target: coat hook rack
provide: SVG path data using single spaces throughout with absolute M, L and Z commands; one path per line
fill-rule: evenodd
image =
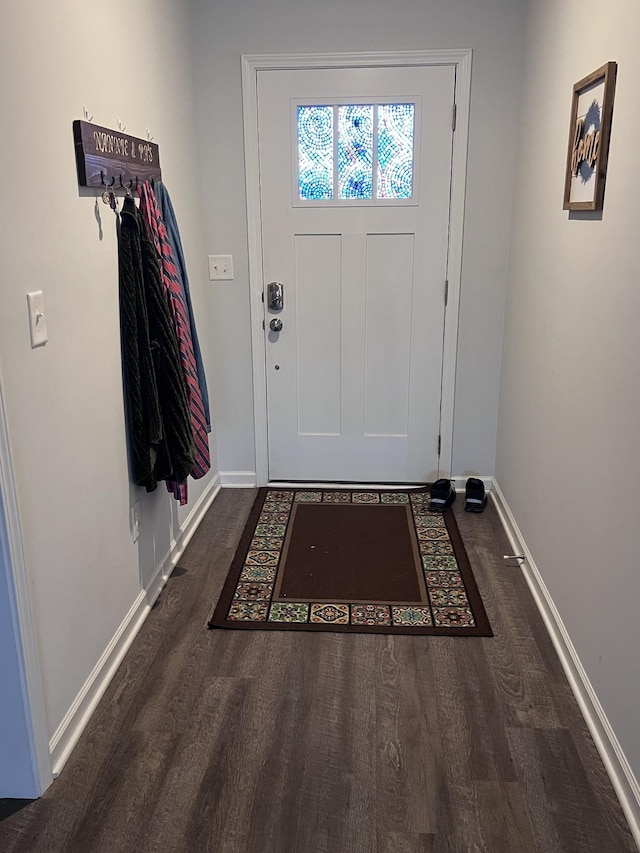
M 142 139 L 126 134 L 121 130 L 115 130 L 95 125 L 83 120 L 75 120 L 73 124 L 74 141 L 79 185 L 103 189 L 131 189 L 146 181 L 152 182 L 161 181 L 162 177 L 159 158 L 159 146 L 148 139 Z

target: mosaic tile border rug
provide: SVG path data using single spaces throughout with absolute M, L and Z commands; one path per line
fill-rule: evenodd
M 428 488 L 406 491 L 376 490 L 261 488 L 251 511 L 209 627 L 263 630 L 290 630 L 459 636 L 493 636 L 469 561 L 452 511 L 430 513 Z M 300 591 L 305 579 L 293 579 L 299 590 L 292 599 L 285 590 L 293 586 L 287 579 L 287 561 L 293 562 L 294 539 L 297 534 L 296 519 L 308 505 L 340 507 L 377 505 L 382 513 L 386 507 L 403 508 L 406 515 L 406 537 L 414 556 L 415 592 L 409 601 L 388 593 L 384 601 L 363 594 L 346 599 L 303 595 Z M 366 578 L 366 566 L 360 566 L 359 577 Z M 378 532 L 372 530 L 373 543 Z M 345 542 L 345 548 L 354 543 Z

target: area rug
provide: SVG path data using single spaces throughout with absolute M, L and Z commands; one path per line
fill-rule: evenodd
M 326 489 L 320 490 L 272 489 L 260 488 L 209 627 L 243 629 L 329 631 L 400 634 L 493 636 L 452 509 L 435 513 L 429 511 L 429 491 L 425 488 L 407 491 Z

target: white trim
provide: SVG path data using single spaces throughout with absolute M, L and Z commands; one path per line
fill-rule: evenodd
M 449 282 L 449 299 L 445 317 L 441 413 L 441 476 L 446 476 L 451 469 L 459 303 L 462 262 L 462 248 L 469 120 L 472 51 L 468 49 L 393 52 L 260 55 L 242 55 L 242 81 L 250 293 L 254 401 L 254 421 L 257 483 L 262 486 L 268 482 L 267 389 L 262 293 L 263 289 L 261 215 L 259 185 L 259 157 L 257 91 L 257 74 L 263 70 L 290 70 L 315 68 L 394 67 L 441 65 L 456 65 L 456 86 L 457 124 L 453 139 L 448 278 Z
M 419 488 L 426 484 L 416 483 L 412 484 L 368 483 L 339 483 L 324 481 L 269 481 L 268 487 L 274 489 L 282 488 L 303 490 L 314 489 L 329 489 L 358 490 L 365 491 L 369 490 L 404 491 Z
M 492 498 L 514 554 L 523 554 L 522 571 L 553 643 L 571 688 L 613 785 L 635 841 L 640 850 L 640 787 L 584 668 L 558 610 L 525 542 L 514 516 L 498 483 L 493 479 Z
M 488 494 L 491 490 L 493 485 L 493 477 L 489 476 L 473 475 L 459 475 L 451 477 L 456 492 L 463 493 L 465 492 L 467 479 L 471 476 L 475 477 L 483 482 L 485 490 Z
M 219 476 L 222 487 L 229 488 L 251 488 L 256 486 L 257 480 L 257 476 L 255 471 L 221 471 Z
M 33 797 L 39 797 L 49 786 L 53 780 L 47 734 L 48 728 L 37 643 L 34 630 L 29 591 L 29 582 L 24 550 L 10 447 L 8 426 L 0 375 L 0 513 L 5 516 L 0 518 L 0 547 L 7 574 L 10 604 L 15 635 L 23 698 L 34 788 Z
M 300 489 L 317 488 L 341 488 L 346 490 L 361 489 L 374 489 L 395 490 L 399 491 L 413 489 L 427 484 L 421 483 L 406 483 L 402 484 L 392 483 L 331 483 L 324 481 L 307 482 L 295 481 L 269 481 L 267 484 L 269 488 L 296 488 Z M 450 478 L 456 491 L 464 493 L 468 476 L 464 474 Z M 493 482 L 492 476 L 482 476 L 474 475 L 483 482 L 487 494 L 491 490 Z
M 54 776 L 59 774 L 71 753 L 124 657 L 147 617 L 153 605 L 207 511 L 220 490 L 220 478 L 217 473 L 211 481 L 185 520 L 176 539 L 172 541 L 168 551 L 157 567 L 149 584 L 139 594 L 55 732 L 49 744 Z
M 471 89 L 472 50 L 457 51 L 455 92 L 456 114 L 456 128 L 453 136 L 452 167 L 449 231 L 448 266 L 447 278 L 449 282 L 448 299 L 445 315 L 441 402 L 441 420 L 440 424 L 441 446 L 439 477 L 448 476 L 452 469 L 455 388 L 459 319 L 466 185 Z
M 257 71 L 263 66 L 257 64 L 257 58 L 242 56 L 242 81 L 246 184 L 249 273 L 254 409 L 254 431 L 257 483 L 264 484 L 268 480 L 267 397 L 266 357 L 262 323 L 264 314 L 262 301 L 263 285 L 262 259 L 261 215 L 259 185 L 259 154 L 257 92 Z
M 458 64 L 471 54 L 471 49 L 448 49 L 391 51 L 322 53 L 252 54 L 242 55 L 242 62 L 254 70 L 292 70 L 312 68 L 396 67 L 403 66 L 438 65 L 451 65 Z

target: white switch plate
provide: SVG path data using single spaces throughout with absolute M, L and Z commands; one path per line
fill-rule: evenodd
M 48 339 L 45 313 L 43 291 L 27 292 L 27 297 L 29 313 L 31 341 L 32 348 L 44 345 Z
M 234 280 L 233 263 L 233 259 L 232 255 L 208 255 L 209 267 L 209 280 Z

